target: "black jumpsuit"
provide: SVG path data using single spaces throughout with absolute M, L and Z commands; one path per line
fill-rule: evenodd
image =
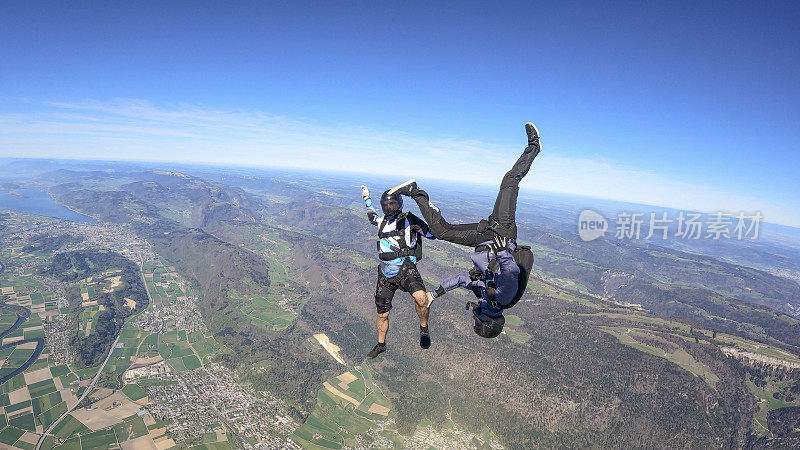
M 520 182 L 528 172 L 534 159 L 542 149 L 538 140 L 526 148 L 511 169 L 507 172 L 502 180 L 493 211 L 488 220 L 469 224 L 450 224 L 444 219 L 439 210 L 430 203 L 428 195 L 424 190 L 414 189 L 410 195 L 416 202 L 433 235 L 438 239 L 462 245 L 474 247 L 490 240 L 497 235 L 511 239 L 516 239 L 517 235 L 516 217 L 516 208 Z

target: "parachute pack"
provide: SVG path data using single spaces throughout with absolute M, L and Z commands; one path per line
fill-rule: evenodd
M 495 287 L 492 281 L 488 283 L 486 288 L 488 296 L 492 306 L 501 309 L 507 309 L 513 307 L 521 298 L 524 294 L 534 261 L 534 257 L 530 246 L 522 245 L 517 245 L 514 251 L 509 250 L 519 269 L 517 293 L 513 299 L 506 305 L 502 305 L 495 300 Z M 475 280 L 478 279 L 485 280 L 486 278 L 480 270 L 473 268 L 470 272 L 470 277 Z M 490 264 L 489 268 L 490 272 L 496 270 L 497 264 L 495 259 L 494 264 Z M 474 250 L 479 251 L 484 251 L 489 248 L 486 246 L 479 246 Z M 475 296 L 480 297 L 479 293 L 475 291 Z
M 534 256 L 530 246 L 524 245 L 517 246 L 515 250 L 510 252 L 514 258 L 520 270 L 518 278 L 518 286 L 517 293 L 510 303 L 504 306 L 500 305 L 500 309 L 507 309 L 513 307 L 521 298 L 524 294 L 534 261 Z

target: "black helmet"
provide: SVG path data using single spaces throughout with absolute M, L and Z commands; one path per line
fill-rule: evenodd
M 504 326 L 505 320 L 504 316 L 494 317 L 485 316 L 482 319 L 473 313 L 474 324 L 473 329 L 475 333 L 484 338 L 493 338 L 499 335 L 502 331 Z
M 400 193 L 396 193 L 389 195 L 387 189 L 382 195 L 380 201 L 381 207 L 383 212 L 386 217 L 390 219 L 402 212 L 403 203 L 403 199 Z M 396 202 L 396 206 L 391 205 L 391 200 L 393 200 Z

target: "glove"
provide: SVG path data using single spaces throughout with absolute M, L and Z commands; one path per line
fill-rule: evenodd
M 423 235 L 423 231 L 421 227 L 418 225 L 412 225 L 409 227 L 410 235 L 410 242 L 412 246 L 416 243 L 418 236 L 419 236 Z
M 362 199 L 366 201 L 366 200 L 370 198 L 370 195 L 368 189 L 365 185 L 361 185 L 361 193 Z
M 509 247 L 509 239 L 505 238 L 506 237 L 495 236 L 490 244 L 488 244 L 489 250 L 496 255 L 502 251 L 507 251 Z
M 478 269 L 474 267 L 469 270 L 468 274 L 471 280 L 474 281 L 482 280 L 484 278 L 484 274 Z

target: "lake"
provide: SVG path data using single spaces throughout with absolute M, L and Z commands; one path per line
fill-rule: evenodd
M 0 191 L 0 210 L 14 210 L 38 215 L 54 217 L 69 220 L 74 222 L 89 223 L 94 222 L 93 218 L 73 211 L 61 205 L 56 204 L 52 197 L 47 193 L 38 189 L 27 188 L 15 190 L 18 195 L 13 194 L 8 191 Z

